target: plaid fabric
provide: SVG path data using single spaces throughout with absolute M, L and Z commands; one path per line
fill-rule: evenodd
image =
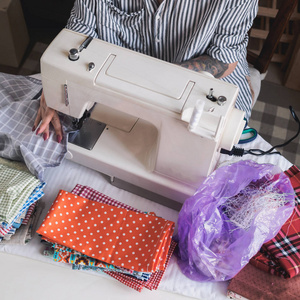
M 19 161 L 24 161 L 31 173 L 37 176 L 42 180 L 45 168 L 57 166 L 61 163 L 67 151 L 67 138 L 66 133 L 68 130 L 71 119 L 66 116 L 61 116 L 64 132 L 64 136 L 61 143 L 57 143 L 53 128 L 50 129 L 50 138 L 46 143 L 41 136 L 35 134 L 32 129 L 39 105 L 39 99 L 34 99 L 37 94 L 41 91 L 42 86 L 41 81 L 33 78 L 16 75 L 12 75 L 0 73 L 0 156 L 9 159 Z
M 3 227 L 7 228 L 11 226 L 14 222 L 18 222 L 17 221 L 33 203 L 37 202 L 44 194 L 43 189 L 46 183 L 45 182 L 41 182 L 32 192 L 28 199 L 23 205 L 19 211 L 15 216 L 13 220 L 9 223 L 3 222 L 2 225 Z
M 286 278 L 292 278 L 300 273 L 300 198 L 300 170 L 295 166 L 293 166 L 285 172 L 290 178 L 290 180 L 295 191 L 295 200 L 296 204 L 293 213 L 289 219 L 288 219 L 274 238 L 268 242 L 264 244 L 260 252 L 253 257 L 250 261 L 251 264 L 263 270 L 272 274 Z
M 0 197 L 0 221 L 10 224 L 14 219 L 28 199 L 32 193 L 35 188 L 40 184 L 40 181 L 31 174 L 13 169 L 5 166 L 0 165 L 0 176 L 1 180 Z

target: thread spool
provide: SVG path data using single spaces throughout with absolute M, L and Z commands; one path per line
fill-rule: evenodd
M 204 109 L 205 101 L 201 100 L 199 100 L 197 101 L 192 113 L 188 127 L 188 130 L 191 131 L 195 131 L 198 125 L 202 115 Z

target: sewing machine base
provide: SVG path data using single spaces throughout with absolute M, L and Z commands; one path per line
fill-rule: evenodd
M 181 206 L 182 208 L 182 203 L 177 202 L 171 199 L 164 197 L 163 196 L 153 192 L 134 185 L 130 183 L 115 177 L 110 177 L 110 182 L 112 185 L 124 190 L 130 192 L 134 194 L 150 200 L 180 212 Z

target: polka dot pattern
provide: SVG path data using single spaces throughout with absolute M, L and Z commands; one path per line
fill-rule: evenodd
M 51 207 L 43 222 L 37 232 L 52 242 L 66 246 L 86 255 L 117 266 L 138 271 L 149 272 L 153 272 L 159 269 L 163 269 L 169 247 L 174 229 L 174 222 L 169 221 L 155 216 L 132 211 L 126 209 L 92 201 L 65 191 L 61 190 Z

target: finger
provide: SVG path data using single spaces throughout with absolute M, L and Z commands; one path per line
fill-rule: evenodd
M 32 131 L 35 131 L 39 124 L 41 120 L 41 114 L 40 109 L 39 109 L 36 116 L 32 129 Z
M 49 126 L 47 126 L 44 131 L 42 136 L 43 136 L 44 141 L 46 141 L 49 137 L 50 135 L 49 130 Z
M 58 114 L 55 112 L 51 122 L 54 128 L 57 138 L 57 142 L 60 143 L 62 139 L 63 135 L 62 130 L 62 128 Z
M 44 113 L 41 118 L 42 120 L 42 121 L 38 128 L 36 133 L 38 134 L 43 133 L 46 131 L 46 132 L 49 136 L 49 125 L 52 119 L 54 112 L 55 111 L 50 111 L 50 108 L 45 115 Z
M 43 90 L 41 96 L 40 101 L 40 105 L 47 107 L 45 98 Z

